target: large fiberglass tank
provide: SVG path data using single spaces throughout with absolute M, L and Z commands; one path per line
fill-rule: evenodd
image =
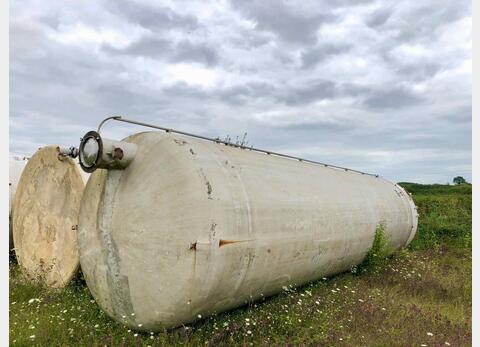
M 41 282 L 49 287 L 62 287 L 69 283 L 79 267 L 79 255 L 77 243 L 77 230 L 79 207 L 87 176 L 73 159 L 61 153 L 59 146 L 46 146 L 39 149 L 29 160 L 21 176 L 15 195 L 13 217 L 13 235 L 16 256 L 21 269 L 30 279 Z
M 96 166 L 109 168 L 96 170 L 89 179 L 81 204 L 78 235 L 81 267 L 89 288 L 99 305 L 115 319 L 139 330 L 153 331 L 177 326 L 242 305 L 252 300 L 278 293 L 283 286 L 298 285 L 347 270 L 361 262 L 372 245 L 376 229 L 382 224 L 391 246 L 399 248 L 408 244 L 416 234 L 417 216 L 411 196 L 400 187 L 380 177 L 267 154 L 173 133 L 147 132 L 135 134 L 120 142 L 104 144 L 98 133 L 92 132 L 91 138 L 85 137 L 80 149 L 80 158 L 87 170 Z
M 12 209 L 16 191 L 22 172 L 26 164 L 28 159 L 26 156 L 18 155 L 12 155 L 12 153 L 9 157 L 9 247 L 10 251 L 14 246 L 13 241 L 13 236 L 12 232 L 13 230 L 11 221 L 12 213 Z

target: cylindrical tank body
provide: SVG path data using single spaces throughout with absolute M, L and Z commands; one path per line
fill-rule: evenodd
M 136 158 L 125 170 L 98 170 L 92 174 L 86 187 L 80 210 L 78 235 L 81 267 L 89 288 L 99 305 L 115 319 L 139 330 L 153 331 L 177 326 L 242 305 L 249 301 L 280 292 L 285 285 L 298 285 L 347 270 L 361 262 L 372 245 L 376 229 L 382 223 L 385 227 L 385 233 L 393 247 L 398 248 L 408 244 L 416 232 L 417 215 L 411 198 L 403 189 L 381 178 L 260 153 L 179 135 L 147 132 L 134 135 L 124 140 L 137 144 Z
M 17 260 L 22 270 L 29 278 L 43 283 L 51 287 L 62 287 L 69 283 L 79 267 L 79 255 L 77 241 L 77 230 L 79 207 L 85 184 L 86 174 L 81 171 L 78 163 L 68 157 L 59 155 L 57 146 L 46 146 L 39 149 L 29 160 L 21 176 L 15 196 L 13 217 L 13 235 Z
M 16 191 L 21 175 L 26 164 L 28 159 L 24 156 L 16 155 L 10 155 L 9 160 L 9 247 L 10 251 L 14 246 L 13 239 L 13 230 L 11 221 L 12 213 L 12 209 Z

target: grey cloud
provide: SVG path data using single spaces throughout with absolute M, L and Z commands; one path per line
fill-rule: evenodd
M 217 64 L 219 58 L 216 50 L 208 45 L 200 43 L 196 44 L 186 40 L 181 42 L 176 46 L 174 55 L 172 56 L 171 61 L 180 62 L 200 62 L 206 65 L 212 66 Z
M 317 79 L 310 79 L 312 80 L 305 81 L 302 86 L 292 87 L 277 88 L 274 94 L 275 100 L 280 101 L 290 106 L 294 106 L 305 105 L 316 101 L 320 101 L 326 99 L 334 99 L 338 98 L 351 97 L 359 99 L 369 95 L 379 95 L 371 87 L 350 83 L 337 83 L 331 80 Z
M 370 96 L 364 101 L 365 105 L 371 108 L 375 109 L 379 109 L 406 108 L 421 102 L 421 98 L 418 97 L 402 88 L 391 88 L 393 89 L 380 90 L 376 91 L 376 93 Z
M 242 106 L 259 102 L 259 101 L 278 102 L 290 106 L 296 106 L 307 105 L 316 101 L 346 97 L 359 97 L 370 96 L 376 92 L 370 87 L 350 83 L 340 84 L 328 80 L 315 79 L 304 82 L 302 86 L 277 86 L 273 84 L 265 82 L 249 82 L 222 89 L 216 89 L 207 91 L 202 88 L 189 85 L 185 83 L 177 83 L 171 86 L 163 88 L 161 92 L 168 96 L 188 97 L 197 100 L 217 100 L 226 104 L 236 106 Z
M 454 112 L 443 112 L 438 114 L 438 119 L 439 119 L 445 122 L 450 123 L 448 127 L 452 124 L 459 126 L 465 125 L 463 126 L 471 127 L 472 121 L 472 108 L 471 104 L 469 105 L 465 105 L 460 107 Z M 471 137 L 470 140 L 471 142 Z
M 216 50 L 208 44 L 195 43 L 185 40 L 175 44 L 165 39 L 154 36 L 145 36 L 123 48 L 119 48 L 105 44 L 101 46 L 103 50 L 111 54 L 124 54 L 132 56 L 140 56 L 155 59 L 165 60 L 171 62 L 197 62 L 209 66 L 217 65 L 219 57 Z
M 105 107 L 105 109 L 110 109 L 109 113 L 116 114 L 121 113 L 126 110 L 133 113 L 141 113 L 147 110 L 156 109 L 158 110 L 164 108 L 168 102 L 164 98 L 158 97 L 151 97 L 147 90 L 140 90 L 133 85 L 123 84 L 118 81 L 103 81 L 91 89 L 96 100 L 95 103 Z
M 412 83 L 427 80 L 432 78 L 439 72 L 448 68 L 451 62 L 447 61 L 441 61 L 427 57 L 421 58 L 417 57 L 414 61 L 405 60 L 403 57 L 399 57 L 398 53 L 395 49 L 398 47 L 385 47 L 385 51 L 381 51 L 379 55 L 389 67 L 394 72 L 404 81 Z
M 179 28 L 188 31 L 194 30 L 200 27 L 197 18 L 191 15 L 183 15 L 178 13 L 167 7 L 162 7 L 134 1 L 120 0 L 116 0 L 112 1 L 107 1 L 107 8 L 113 13 L 143 27 L 153 30 L 169 30 L 173 28 Z
M 41 16 L 38 20 L 41 23 L 46 25 L 51 28 L 57 31 L 59 27 L 61 22 L 61 18 L 58 12 L 56 13 L 49 13 Z
M 323 23 L 334 21 L 337 17 L 332 14 L 313 13 L 307 14 L 301 13 L 293 6 L 288 6 L 285 2 L 272 0 L 258 2 L 254 1 L 236 0 L 232 4 L 238 9 L 247 17 L 255 21 L 258 29 L 270 31 L 274 33 L 284 40 L 288 42 L 304 44 L 311 44 L 316 42 L 316 32 Z
M 171 42 L 167 40 L 161 38 L 155 37 L 144 37 L 139 40 L 132 43 L 124 48 L 117 48 L 106 44 L 102 45 L 102 49 L 109 53 L 122 54 L 126 54 L 134 56 L 141 56 L 153 58 L 164 58 L 171 56 L 172 46 Z
M 345 136 L 356 129 L 356 127 L 354 124 L 345 122 L 332 122 L 331 120 L 325 119 L 302 120 L 302 118 L 298 116 L 299 120 L 298 121 L 291 123 L 282 124 L 282 123 L 272 125 L 274 129 L 283 129 L 292 132 L 294 132 L 297 137 L 301 135 L 301 134 L 305 134 L 307 142 L 311 140 L 310 136 L 315 135 L 319 135 L 323 133 L 324 137 L 328 134 L 335 134 L 335 136 Z
M 276 89 L 274 85 L 262 82 L 251 82 L 222 89 L 208 90 L 208 91 L 202 88 L 189 85 L 183 82 L 179 82 L 162 89 L 162 93 L 167 97 L 188 98 L 197 103 L 201 101 L 204 102 L 208 100 L 213 101 L 218 101 L 230 105 L 237 106 L 241 106 L 258 101 L 258 100 L 271 98 L 275 95 Z
M 372 93 L 372 88 L 368 86 L 360 84 L 352 83 L 343 83 L 338 87 L 343 97 L 357 97 L 364 96 L 370 93 Z
M 10 33 L 9 48 L 10 60 L 15 57 L 29 57 L 33 55 L 40 55 L 44 52 L 46 47 L 49 43 L 45 34 L 41 30 L 40 26 L 36 25 L 20 25 L 20 23 L 9 23 L 14 28 L 10 28 Z
M 267 34 L 259 32 L 254 32 L 247 30 L 242 30 L 241 35 L 235 37 L 230 39 L 229 42 L 235 46 L 235 47 L 247 49 L 257 48 L 267 44 L 273 39 Z
M 302 68 L 307 69 L 314 67 L 321 62 L 335 55 L 343 53 L 348 52 L 351 46 L 346 44 L 324 44 L 303 52 L 301 57 L 302 61 Z
M 352 7 L 366 5 L 371 3 L 375 0 L 329 0 L 329 5 L 333 7 L 331 8 L 342 7 Z
M 370 27 L 377 27 L 382 25 L 386 23 L 391 16 L 393 12 L 393 10 L 389 8 L 384 8 L 386 9 L 381 9 L 376 11 L 371 15 L 367 18 L 367 25 Z
M 276 89 L 273 85 L 267 83 L 261 82 L 251 82 L 246 84 L 229 88 L 222 92 L 220 97 L 222 101 L 234 105 L 243 105 L 253 101 L 261 99 L 272 96 Z
M 184 98 L 188 97 L 189 98 L 206 98 L 211 96 L 206 92 L 198 87 L 191 86 L 184 82 L 180 82 L 164 88 L 163 87 L 162 92 L 168 97 L 173 97 L 175 96 Z
M 278 97 L 278 100 L 280 100 L 291 106 L 298 105 L 307 104 L 312 102 L 331 98 L 337 95 L 337 87 L 335 83 L 331 81 L 327 80 L 316 80 L 309 83 L 309 85 L 297 88 L 287 89 L 286 93 Z
M 395 70 L 399 76 L 405 76 L 405 78 L 409 78 L 410 81 L 418 81 L 427 80 L 433 77 L 442 70 L 443 66 L 439 63 L 435 63 L 423 62 L 425 63 L 409 64 L 398 64 Z
M 395 31 L 396 33 L 391 36 L 392 45 L 397 45 L 403 42 L 413 43 L 416 42 L 428 42 L 435 38 L 438 33 L 437 30 L 447 24 L 470 15 L 471 11 L 471 2 L 463 0 L 457 1 L 444 2 L 440 7 L 436 1 L 429 3 L 421 3 L 424 5 L 419 8 L 413 8 L 402 13 L 396 13 L 390 21 L 386 25 L 382 26 L 382 30 Z

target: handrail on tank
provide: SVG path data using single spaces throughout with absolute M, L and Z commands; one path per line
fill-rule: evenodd
M 359 173 L 363 175 L 367 175 L 377 177 L 380 175 L 376 174 L 366 173 L 361 171 L 324 163 L 316 161 L 293 156 L 270 151 L 253 147 L 249 147 L 224 141 L 217 138 L 211 138 L 204 136 L 185 132 L 152 124 L 137 121 L 123 118 L 120 116 L 112 116 L 106 118 L 99 124 L 97 132 L 100 133 L 101 128 L 107 121 L 112 120 L 118 121 L 151 128 L 162 130 L 168 133 L 175 133 L 187 136 L 201 139 L 213 142 L 243 149 L 247 149 L 253 151 L 264 153 L 268 155 L 273 155 L 277 156 L 296 160 L 309 163 L 321 165 L 327 167 L 348 171 Z

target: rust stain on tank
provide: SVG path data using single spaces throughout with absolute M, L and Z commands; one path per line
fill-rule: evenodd
M 226 240 L 220 239 L 219 242 L 219 247 L 221 247 L 225 245 L 236 243 L 252 241 L 253 240 Z
M 112 158 L 115 160 L 120 160 L 124 157 L 124 153 L 122 149 L 120 148 L 115 148 L 112 153 Z
M 190 248 L 188 249 L 196 251 L 197 246 L 197 242 L 192 243 L 190 244 Z

